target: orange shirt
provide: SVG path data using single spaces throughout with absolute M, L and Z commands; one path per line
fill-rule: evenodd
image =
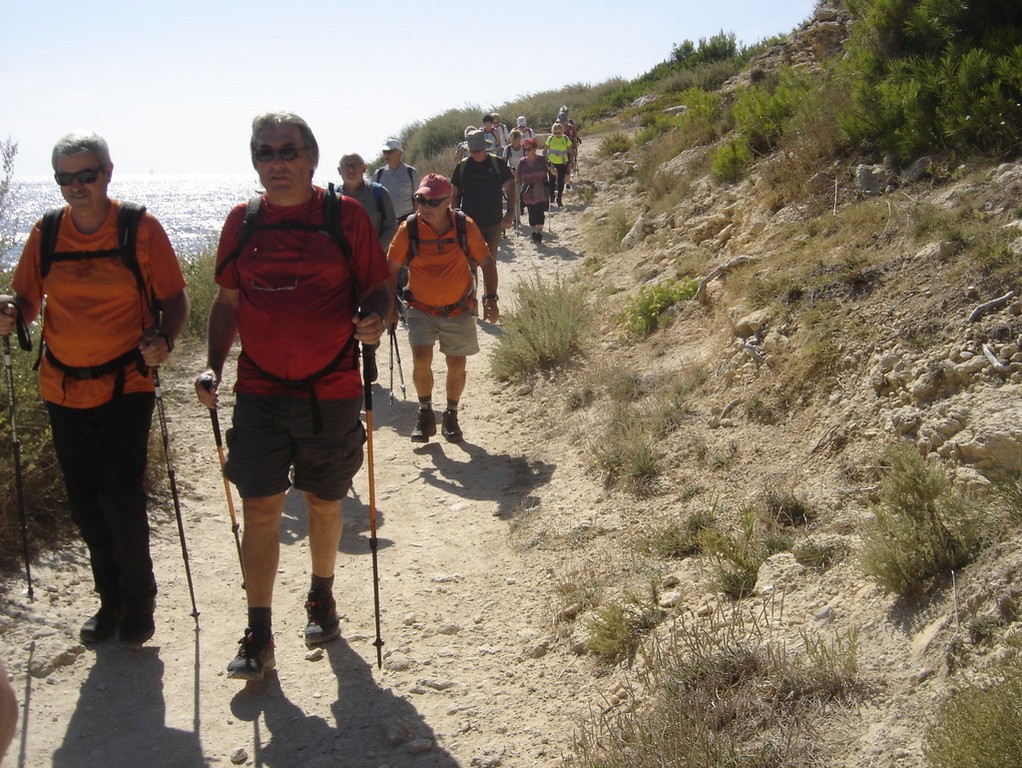
M 116 358 L 137 346 L 145 330 L 154 325 L 146 302 L 141 295 L 133 272 L 123 264 L 118 256 L 53 262 L 44 283 L 40 273 L 41 219 L 30 234 L 13 276 L 12 287 L 16 294 L 38 302 L 46 297 L 43 333 L 46 344 L 56 358 L 66 365 L 76 367 L 97 366 Z M 137 259 L 144 279 L 159 300 L 178 294 L 186 285 L 170 241 L 157 219 L 147 212 L 139 224 L 136 246 Z M 44 400 L 75 408 L 92 408 L 111 400 L 117 373 L 113 372 L 98 379 L 76 380 L 56 368 L 44 357 L 39 368 L 39 387 Z M 97 232 L 87 235 L 78 231 L 67 208 L 61 220 L 55 250 L 61 252 L 106 250 L 117 247 L 117 218 L 120 204 L 113 200 L 109 215 Z M 153 391 L 152 376 L 140 376 L 134 364 L 125 366 L 124 393 Z
M 466 255 L 458 241 L 453 211 L 448 211 L 453 227 L 440 239 L 433 229 L 420 217 L 418 221 L 419 244 L 417 253 L 409 265 L 408 288 L 416 301 L 435 307 L 441 307 L 455 304 L 463 299 L 472 287 L 472 276 Z M 471 217 L 466 217 L 466 229 L 468 248 L 477 264 L 490 258 L 489 248 L 478 227 Z M 409 256 L 409 241 L 406 222 L 402 222 L 388 250 L 388 261 L 399 267 L 405 264 Z

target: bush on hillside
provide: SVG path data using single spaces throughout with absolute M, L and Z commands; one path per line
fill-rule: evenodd
M 948 575 L 970 563 L 979 552 L 981 544 L 980 522 L 961 495 L 957 494 L 943 468 L 936 461 L 924 459 L 914 445 L 899 445 L 889 450 L 884 460 L 889 469 L 881 484 L 880 502 L 875 511 L 875 520 L 866 533 L 861 559 L 862 570 L 887 591 L 905 596 L 923 593 L 936 577 Z
M 863 146 L 876 147 L 904 162 L 931 151 L 949 151 L 962 154 L 978 151 L 1002 155 L 1018 153 L 1022 134 L 1022 7 L 1016 0 L 988 0 L 982 3 L 962 3 L 955 0 L 848 0 L 847 7 L 858 20 L 847 47 L 848 57 L 844 70 L 854 89 L 854 106 L 841 122 L 851 139 Z
M 997 681 L 985 686 L 973 684 L 956 691 L 943 706 L 937 720 L 926 734 L 923 745 L 924 754 L 934 768 L 1003 768 L 1017 763 L 1022 751 L 1022 668 L 1012 664 Z
M 585 288 L 577 284 L 570 284 L 559 278 L 550 284 L 538 276 L 533 282 L 522 282 L 516 286 L 513 304 L 516 308 L 502 316 L 503 332 L 491 357 L 491 372 L 498 380 L 520 380 L 536 373 L 568 363 L 579 353 L 582 336 L 591 316 Z

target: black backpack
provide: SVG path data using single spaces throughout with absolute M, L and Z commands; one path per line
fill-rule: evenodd
M 340 195 L 330 183 L 325 193 L 323 207 L 324 225 L 320 226 L 298 221 L 283 221 L 273 224 L 261 224 L 258 220 L 263 198 L 257 195 L 249 200 L 241 230 L 236 245 L 217 267 L 214 273 L 219 276 L 229 264 L 239 257 L 250 238 L 259 230 L 295 230 L 320 232 L 328 235 L 339 247 L 350 264 L 352 256 L 351 246 L 341 226 L 342 204 Z
M 121 203 L 117 220 L 117 247 L 112 249 L 60 252 L 56 250 L 57 237 L 65 208 L 47 210 L 42 219 L 40 230 L 40 273 L 44 281 L 55 262 L 118 257 L 123 265 L 132 272 L 142 299 L 155 323 L 159 321 L 160 305 L 153 292 L 147 288 L 137 259 L 136 244 L 139 224 L 146 211 L 145 206 L 133 203 Z M 42 341 L 34 367 L 38 367 L 43 356 L 66 375 L 81 380 L 98 378 L 109 373 L 118 372 L 115 384 L 115 396 L 121 395 L 123 388 L 125 366 L 134 362 L 141 375 L 147 375 L 148 371 L 137 348 L 133 348 L 118 357 L 96 366 L 79 367 L 67 365 L 56 358 Z
M 445 238 L 425 241 L 440 246 L 451 243 L 457 242 L 465 254 L 470 266 L 472 259 L 467 237 L 467 215 L 460 210 L 455 210 L 455 238 Z M 406 268 L 418 253 L 419 246 L 422 241 L 419 234 L 418 221 L 418 213 L 413 213 L 405 220 L 409 243 L 408 255 L 404 264 Z M 472 298 L 475 290 L 474 281 L 466 295 L 456 303 L 442 307 L 436 307 L 419 302 L 423 307 L 427 306 L 437 314 L 446 317 L 456 309 L 471 311 L 473 304 Z M 409 289 L 405 288 L 401 297 L 405 301 L 416 301 Z
M 248 241 L 259 230 L 292 230 L 320 232 L 328 235 L 339 248 L 350 265 L 352 258 L 352 250 L 341 224 L 342 207 L 341 196 L 330 183 L 324 195 L 323 208 L 324 222 L 323 226 L 297 221 L 287 220 L 272 224 L 263 224 L 258 221 L 262 203 L 261 195 L 249 199 L 241 230 L 236 245 L 217 267 L 214 274 L 219 275 L 232 262 L 239 257 Z M 332 360 L 316 372 L 300 380 L 294 380 L 283 378 L 264 370 L 248 353 L 242 352 L 259 372 L 270 380 L 288 387 L 305 389 L 309 396 L 315 433 L 319 433 L 322 428 L 322 420 L 315 388 L 315 381 L 336 370 L 350 357 L 352 369 L 357 367 L 358 347 L 353 333 L 342 348 Z M 349 269 L 352 279 L 352 287 L 355 304 L 359 304 L 357 287 L 354 283 L 354 272 Z

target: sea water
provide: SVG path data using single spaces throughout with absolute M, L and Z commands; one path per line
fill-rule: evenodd
M 143 204 L 162 223 L 180 259 L 189 259 L 215 244 L 227 215 L 234 206 L 247 200 L 260 191 L 256 174 L 120 174 L 115 172 L 108 191 L 111 198 Z M 10 216 L 16 235 L 15 246 L 4 258 L 6 264 L 15 264 L 33 226 L 47 209 L 64 205 L 60 190 L 51 176 L 19 179 L 16 175 L 11 184 Z

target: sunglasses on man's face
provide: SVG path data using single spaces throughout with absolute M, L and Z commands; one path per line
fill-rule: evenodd
M 277 150 L 269 146 L 263 145 L 256 149 L 253 155 L 256 161 L 265 163 L 273 161 L 278 158 L 282 161 L 289 162 L 298 158 L 300 152 L 308 148 L 305 147 L 295 147 L 291 145 L 286 145 Z
M 445 196 L 445 197 L 434 199 L 429 199 L 422 195 L 416 195 L 414 199 L 417 203 L 431 207 L 438 207 L 448 200 L 449 198 Z
M 62 187 L 71 186 L 76 180 L 82 184 L 91 184 L 96 181 L 101 170 L 100 168 L 91 168 L 75 172 L 58 172 L 54 174 L 54 178 L 57 184 Z

